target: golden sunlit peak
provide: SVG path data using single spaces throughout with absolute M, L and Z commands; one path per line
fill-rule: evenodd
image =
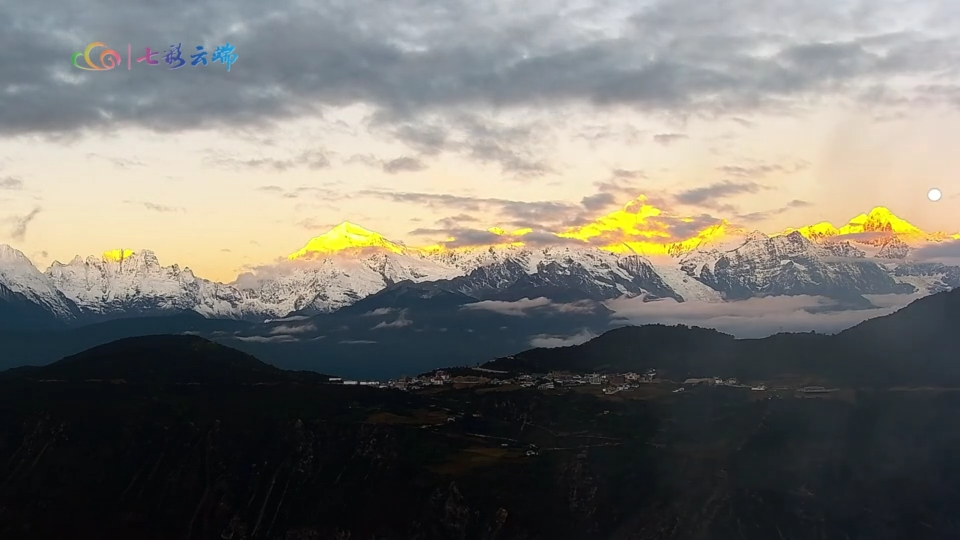
M 696 223 L 697 219 L 683 216 L 672 216 L 647 202 L 647 198 L 641 195 L 621 208 L 580 227 L 574 227 L 558 234 L 559 237 L 583 240 L 609 251 L 619 253 L 636 253 L 644 255 L 676 255 L 725 238 L 729 233 L 742 231 L 732 229 L 730 223 L 725 220 L 698 230 L 688 230 L 679 237 L 674 230 L 678 224 Z
M 590 222 L 554 233 L 559 239 L 575 239 L 610 252 L 650 256 L 659 255 L 678 256 L 697 249 L 719 248 L 749 239 L 753 233 L 724 219 L 714 221 L 703 216 L 694 217 L 671 214 L 649 203 L 647 198 L 641 195 L 613 212 L 599 217 Z M 450 236 L 444 241 L 425 247 L 409 248 L 400 243 L 391 242 L 379 234 L 349 222 L 344 222 L 308 242 L 302 249 L 288 256 L 290 260 L 315 258 L 340 252 L 362 249 L 372 249 L 400 254 L 447 252 L 474 249 L 479 246 Z M 952 237 L 940 233 L 928 234 L 894 214 L 886 207 L 878 206 L 866 214 L 860 214 L 841 227 L 825 222 L 783 231 L 782 235 L 798 232 L 809 239 L 817 241 L 846 235 L 866 233 L 891 233 L 907 241 L 944 239 Z M 500 237 L 491 244 L 502 246 L 523 246 L 523 236 L 533 233 L 531 227 L 509 231 L 496 225 L 486 230 Z M 115 260 L 130 256 L 133 251 L 110 252 Z
M 324 235 L 337 234 L 346 234 L 364 236 L 379 236 L 379 235 L 359 225 L 347 221 L 343 221 L 330 230 Z
M 838 228 L 827 222 L 822 222 L 797 229 L 787 229 L 780 234 L 788 234 L 795 231 L 812 240 L 821 240 L 832 237 L 847 235 L 867 233 L 887 233 L 908 239 L 925 239 L 944 235 L 938 233 L 928 234 L 919 228 L 897 216 L 886 207 L 879 206 L 874 208 L 868 213 L 859 215 L 849 220 L 848 223 Z
M 323 234 L 310 240 L 302 249 L 288 256 L 289 260 L 308 258 L 313 258 L 319 255 L 327 255 L 347 250 L 367 248 L 378 248 L 397 253 L 402 253 L 407 250 L 401 245 L 391 242 L 380 235 L 355 224 L 345 221 Z
M 828 222 L 821 222 L 813 225 L 801 227 L 797 229 L 791 228 L 786 229 L 779 234 L 784 236 L 798 231 L 802 236 L 812 240 L 820 240 L 831 237 L 836 236 L 840 234 L 839 230 L 835 226 Z
M 591 223 L 580 227 L 574 227 L 557 235 L 564 238 L 573 238 L 582 240 L 614 233 L 624 234 L 628 236 L 639 236 L 647 238 L 668 238 L 667 226 L 659 221 L 654 219 L 662 214 L 661 210 L 646 203 L 646 197 L 641 195 L 620 209 L 598 218 Z
M 135 251 L 123 249 L 116 249 L 114 250 L 105 251 L 102 256 L 104 260 L 118 262 L 127 259 L 133 255 Z
M 848 234 L 866 232 L 888 232 L 900 235 L 926 235 L 923 231 L 917 227 L 895 215 L 886 207 L 879 206 L 874 208 L 867 214 L 861 214 L 850 220 L 848 224 L 840 228 L 841 234 Z

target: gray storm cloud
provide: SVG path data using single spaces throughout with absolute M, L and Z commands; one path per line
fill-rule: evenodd
M 375 121 L 394 127 L 395 136 L 428 152 L 448 144 L 448 124 L 465 109 L 579 102 L 597 106 L 626 106 L 649 111 L 689 114 L 730 114 L 785 106 L 786 101 L 842 92 L 857 97 L 902 75 L 927 82 L 907 88 L 913 97 L 945 101 L 953 94 L 923 78 L 946 73 L 958 64 L 957 21 L 946 2 L 855 2 L 856 10 L 837 2 L 770 0 L 759 10 L 748 0 L 672 0 L 639 4 L 623 0 L 584 7 L 577 17 L 564 17 L 556 4 L 515 2 L 494 11 L 489 4 L 456 0 L 428 3 L 411 0 L 306 4 L 292 0 L 187 3 L 183 0 L 165 3 L 51 0 L 46 2 L 5 2 L 0 8 L 0 69 L 5 87 L 0 106 L 0 134 L 61 133 L 85 129 L 136 126 L 163 131 L 218 125 L 260 126 L 273 120 L 319 114 L 321 108 L 363 104 L 376 110 Z M 81 72 L 70 66 L 70 55 L 97 40 L 125 53 L 125 47 L 164 49 L 179 42 L 189 52 L 197 45 L 235 44 L 238 60 L 229 73 L 220 64 L 169 71 L 165 66 L 134 65 L 134 71 Z M 493 139 L 469 148 L 478 158 L 499 160 L 527 172 L 543 165 L 512 154 Z M 420 125 L 424 113 L 441 112 L 439 124 Z M 602 23 L 606 33 L 579 31 Z M 906 27 L 907 21 L 929 21 L 926 27 Z M 841 35 L 846 37 L 826 42 L 823 34 Z M 661 142 L 675 139 L 674 134 L 659 134 Z M 468 128 L 483 136 L 483 124 Z

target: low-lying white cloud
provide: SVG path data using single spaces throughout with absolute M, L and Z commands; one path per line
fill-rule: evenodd
M 278 334 L 276 335 L 240 336 L 233 336 L 233 339 L 240 341 L 258 343 L 276 343 L 307 342 L 319 341 L 326 338 L 326 336 L 317 336 L 309 338 L 304 338 L 288 334 Z
M 586 330 L 571 336 L 563 336 L 542 334 L 531 337 L 529 344 L 534 347 L 551 348 L 578 345 L 586 342 L 596 337 L 596 334 Z
M 529 315 L 528 311 L 544 308 L 563 313 L 592 313 L 595 309 L 595 303 L 588 301 L 581 301 L 563 304 L 554 302 L 544 297 L 539 297 L 533 299 L 525 298 L 514 301 L 482 301 L 466 305 L 460 308 L 466 310 L 482 310 L 495 312 L 503 315 L 523 317 Z
M 670 325 L 679 324 L 712 328 L 742 338 L 758 338 L 781 332 L 809 332 L 834 333 L 850 327 L 868 319 L 890 314 L 922 296 L 917 294 L 903 295 L 869 295 L 865 296 L 877 307 L 873 309 L 813 312 L 836 304 L 832 299 L 815 296 L 781 296 L 754 298 L 742 301 L 717 303 L 697 302 L 677 302 L 671 299 L 643 302 L 642 298 L 622 298 L 606 302 L 606 306 L 615 312 L 616 324 L 640 325 L 657 323 Z
M 551 304 L 550 300 L 540 296 L 539 298 L 531 299 L 526 298 L 515 301 L 482 301 L 462 306 L 462 310 L 482 310 L 491 311 L 505 315 L 512 316 L 527 316 L 527 310 L 546 306 Z
M 579 301 L 574 303 L 560 304 L 552 303 L 550 307 L 561 313 L 594 313 L 596 306 L 596 304 L 590 301 Z
M 371 330 L 383 329 L 390 328 L 400 328 L 408 326 L 414 323 L 405 317 L 405 313 L 401 313 L 401 314 L 395 321 L 389 322 L 383 321 L 371 328 Z
M 390 314 L 396 311 L 396 308 L 383 307 L 385 308 L 378 308 L 374 310 L 362 314 L 362 316 L 381 316 Z
M 296 316 L 291 316 L 283 318 L 273 319 L 268 319 L 264 320 L 265 324 L 281 322 L 291 322 L 308 319 L 310 318 L 310 316 L 304 315 L 294 315 Z
M 951 240 L 940 243 L 929 244 L 919 248 L 910 253 L 910 259 L 920 262 L 930 262 L 939 263 L 951 266 L 960 266 L 960 240 Z
M 234 339 L 241 341 L 247 342 L 264 343 L 291 342 L 299 341 L 296 337 L 288 335 L 278 335 L 274 336 L 239 336 Z
M 280 325 L 271 329 L 269 333 L 271 335 L 289 335 L 313 332 L 317 330 L 316 326 L 312 323 L 297 325 Z

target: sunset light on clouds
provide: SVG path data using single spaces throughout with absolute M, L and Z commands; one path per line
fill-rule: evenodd
M 27 3 L 0 7 L 0 200 L 4 222 L 0 240 L 23 251 L 39 265 L 118 250 L 153 249 L 164 263 L 187 265 L 203 277 L 229 282 L 247 268 L 310 252 L 311 240 L 345 221 L 405 246 L 444 249 L 500 243 L 584 243 L 615 251 L 659 254 L 696 245 L 735 230 L 840 235 L 872 232 L 849 220 L 883 206 L 902 220 L 903 234 L 943 233 L 945 241 L 960 231 L 960 155 L 955 151 L 960 128 L 960 13 L 955 3 L 839 2 L 696 2 L 448 2 L 432 5 L 364 0 L 346 3 L 277 2 L 267 16 L 248 16 L 264 9 L 261 3 L 152 4 L 64 3 L 61 10 Z M 129 70 L 82 72 L 70 67 L 70 56 L 93 40 L 118 49 L 133 41 L 163 48 L 171 43 L 233 43 L 239 58 L 229 71 L 135 65 Z M 944 192 L 936 204 L 926 198 L 932 186 Z

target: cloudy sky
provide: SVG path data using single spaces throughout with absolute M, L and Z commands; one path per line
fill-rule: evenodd
M 22 250 L 40 266 L 118 248 L 155 250 L 164 264 L 178 262 L 212 279 L 231 280 L 238 270 L 294 251 L 331 226 L 346 219 L 410 244 L 429 244 L 472 229 L 528 227 L 556 231 L 620 208 L 642 194 L 664 211 L 705 222 L 722 218 L 770 232 L 826 220 L 839 224 L 880 204 L 927 230 L 960 231 L 960 151 L 960 3 L 953 0 L 664 0 L 523 1 L 389 0 L 234 2 L 51 0 L 0 3 L 0 239 Z M 229 41 L 239 57 L 229 72 L 221 63 L 170 70 L 168 64 L 126 66 L 128 43 L 136 57 L 180 43 L 186 59 L 201 44 L 209 51 Z M 101 72 L 76 70 L 69 59 L 96 40 L 121 53 L 121 67 Z M 941 188 L 946 197 L 935 205 L 925 199 L 929 187 Z

